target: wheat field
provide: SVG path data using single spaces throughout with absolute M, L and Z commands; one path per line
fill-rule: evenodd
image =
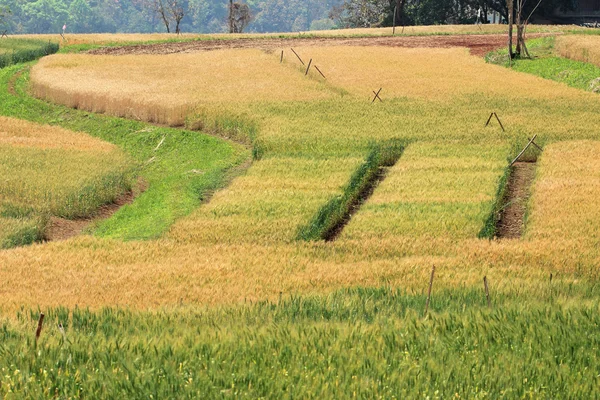
M 593 64 L 600 66 L 600 36 L 592 35 L 568 35 L 557 37 L 555 44 L 557 51 L 562 57 Z
M 10 246 L 13 241 L 19 242 L 43 238 L 46 223 L 50 216 L 70 218 L 79 218 L 93 215 L 98 206 L 112 201 L 131 187 L 131 162 L 118 147 L 83 134 L 56 127 L 45 126 L 10 118 L 0 117 L 0 174 L 3 178 L 0 182 L 0 247 Z
M 391 36 L 393 32 L 392 27 L 378 28 L 368 28 L 338 29 L 330 30 L 295 32 L 228 34 L 206 34 L 184 33 L 179 35 L 164 33 L 141 34 L 133 33 L 69 34 L 65 34 L 66 42 L 59 34 L 30 34 L 12 35 L 18 38 L 48 41 L 59 43 L 63 46 L 84 44 L 89 45 L 98 45 L 171 41 L 204 40 L 254 39 L 259 38 L 299 37 L 316 36 L 320 37 Z M 472 25 L 407 26 L 402 33 L 402 26 L 396 27 L 396 35 L 457 35 L 480 34 L 497 34 L 506 33 L 507 29 L 506 25 L 498 24 Z M 585 32 L 586 28 L 575 25 L 538 25 L 532 24 L 528 26 L 528 33 L 542 33 Z
M 326 81 L 312 69 L 307 77 L 293 57 L 280 64 L 279 55 L 241 49 L 172 56 L 149 56 L 137 65 L 134 58 L 74 55 L 48 57 L 32 69 L 32 84 L 37 94 L 41 87 L 65 102 L 69 97 L 86 99 L 88 107 L 104 108 L 110 101 L 73 82 L 88 81 L 125 104 L 134 104 L 144 82 L 144 103 L 136 103 L 138 115 L 160 114 L 180 118 L 180 114 L 172 112 L 170 97 L 161 97 L 161 90 L 186 79 L 172 74 L 185 59 L 196 75 L 186 81 L 193 91 L 179 85 L 180 95 L 173 102 L 187 109 L 187 124 L 204 124 L 199 118 L 233 119 L 253 133 L 249 141 L 261 153 L 250 169 L 189 216 L 178 220 L 161 240 L 125 243 L 88 237 L 0 252 L 0 289 L 9 293 L 2 307 L 7 312 L 25 305 L 98 307 L 113 305 L 147 309 L 203 304 L 215 305 L 299 295 L 328 293 L 343 287 L 388 285 L 401 287 L 411 293 L 421 293 L 434 263 L 437 268 L 436 287 L 440 290 L 476 287 L 487 274 L 497 295 L 545 295 L 546 287 L 539 285 L 551 272 L 560 275 L 563 283 L 585 291 L 580 275 L 590 276 L 597 261 L 594 197 L 598 195 L 594 166 L 598 160 L 595 118 L 600 108 L 597 96 L 485 63 L 462 49 L 309 48 L 298 48 L 328 75 Z M 341 194 L 344 186 L 366 157 L 372 143 L 393 139 L 404 140 L 405 152 L 334 243 L 295 241 L 298 228 L 309 221 L 324 203 Z M 476 238 L 493 207 L 499 182 L 510 160 L 535 132 L 546 150 L 540 156 L 525 238 L 518 240 L 486 240 Z M 234 68 L 221 68 L 218 72 L 237 84 L 209 81 L 213 64 L 223 67 L 236 60 L 245 59 L 247 74 L 238 74 Z M 508 131 L 504 134 L 498 126 L 483 127 L 490 111 L 497 111 Z M 31 270 L 45 283 L 39 286 L 18 277 Z M 570 188 L 587 187 L 571 208 Z M 372 91 L 382 87 L 383 102 L 372 103 Z M 573 226 L 569 236 L 557 231 L 557 226 Z M 556 300 L 568 306 L 575 298 L 566 296 Z M 582 168 L 582 173 L 562 176 L 573 168 Z M 148 63 L 156 68 L 148 82 Z M 118 68 L 120 59 L 128 68 Z

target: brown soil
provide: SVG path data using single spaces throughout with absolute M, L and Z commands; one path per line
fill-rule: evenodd
M 327 242 L 335 241 L 342 232 L 345 227 L 350 221 L 352 217 L 373 194 L 376 187 L 385 179 L 388 168 L 381 167 L 378 173 L 375 177 L 358 197 L 350 206 L 347 214 L 343 220 L 342 220 L 330 230 L 325 233 L 323 239 Z
M 56 217 L 51 217 L 45 232 L 45 241 L 54 241 L 65 240 L 81 234 L 84 230 L 93 224 L 108 218 L 118 211 L 123 206 L 132 203 L 136 196 L 144 192 L 147 188 L 147 183 L 140 179 L 138 181 L 136 189 L 123 194 L 112 203 L 103 205 L 98 209 L 93 217 L 72 220 Z
M 527 203 L 530 196 L 530 188 L 535 177 L 536 163 L 530 162 L 518 162 L 513 165 L 513 170 L 509 178 L 505 203 L 506 205 L 501 213 L 500 219 L 497 225 L 497 238 L 521 238 L 524 226 L 524 219 L 527 207 Z
M 190 53 L 213 50 L 237 48 L 255 48 L 270 51 L 286 47 L 301 46 L 378 46 L 416 48 L 435 48 L 468 47 L 473 55 L 482 56 L 491 51 L 505 46 L 507 42 L 506 35 L 454 35 L 432 36 L 407 36 L 385 37 L 351 38 L 275 38 L 220 40 L 207 40 L 187 42 L 177 42 L 117 47 L 107 47 L 89 51 L 88 54 L 111 55 Z M 548 35 L 546 34 L 530 34 L 528 38 L 533 38 Z

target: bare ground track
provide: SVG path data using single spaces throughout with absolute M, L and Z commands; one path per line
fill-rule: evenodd
M 451 35 L 429 36 L 398 36 L 350 38 L 329 37 L 313 38 L 315 37 L 279 38 L 235 39 L 200 40 L 185 42 L 175 42 L 114 47 L 105 47 L 89 51 L 88 54 L 107 55 L 162 54 L 191 53 L 205 51 L 227 49 L 258 48 L 267 51 L 272 51 L 286 47 L 301 46 L 374 46 L 416 48 L 441 48 L 464 47 L 469 48 L 472 55 L 483 56 L 493 50 L 504 47 L 507 43 L 506 34 L 484 34 L 482 35 Z M 530 34 L 529 38 L 547 36 L 550 34 Z

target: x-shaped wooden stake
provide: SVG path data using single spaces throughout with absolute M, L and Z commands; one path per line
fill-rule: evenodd
M 8 37 L 7 32 L 7 30 L 5 30 L 5 32 L 4 30 L 0 36 L 0 38 L 3 37 Z
M 372 92 L 376 95 L 375 96 L 372 101 L 373 104 L 377 98 L 378 100 L 379 98 L 380 102 L 383 102 L 379 95 L 382 90 L 382 88 L 380 88 L 379 91 L 375 92 L 375 91 Z

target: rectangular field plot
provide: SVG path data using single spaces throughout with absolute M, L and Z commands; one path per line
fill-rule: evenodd
M 534 239 L 575 240 L 592 241 L 597 243 L 600 239 L 600 208 L 597 203 L 600 196 L 600 142 L 594 141 L 567 141 L 550 144 L 545 150 L 539 161 L 537 176 L 533 188 L 526 228 L 526 238 Z
M 257 243 L 290 242 L 294 240 L 298 227 L 312 217 L 317 210 L 333 196 L 341 193 L 341 189 L 353 172 L 364 161 L 359 158 L 342 158 L 320 159 L 284 157 L 275 157 L 255 162 L 246 175 L 236 178 L 229 187 L 216 193 L 209 203 L 203 206 L 192 215 L 176 224 L 170 233 L 170 237 L 186 242 L 203 243 Z
M 409 145 L 396 165 L 389 170 L 385 179 L 375 190 L 372 196 L 354 216 L 339 239 L 361 239 L 396 236 L 419 236 L 461 238 L 476 237 L 482 228 L 486 219 L 491 211 L 500 178 L 507 163 L 508 146 L 499 144 L 472 144 L 456 142 L 424 142 Z

